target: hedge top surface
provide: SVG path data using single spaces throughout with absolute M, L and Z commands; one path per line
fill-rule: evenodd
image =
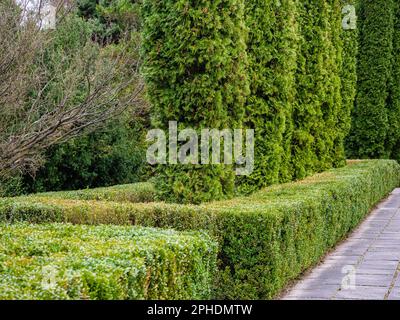
M 209 229 L 217 214 L 225 212 L 256 213 L 266 213 L 271 212 L 276 214 L 290 207 L 301 205 L 304 201 L 312 199 L 317 200 L 333 192 L 340 186 L 346 185 L 350 186 L 367 172 L 385 167 L 391 168 L 395 171 L 400 171 L 399 166 L 396 161 L 388 160 L 363 160 L 361 161 L 349 161 L 347 166 L 339 169 L 332 169 L 299 181 L 271 186 L 254 193 L 249 196 L 238 197 L 230 200 L 212 202 L 199 205 L 190 205 L 170 204 L 161 202 L 141 203 L 124 203 L 97 201 L 86 201 L 47 197 L 42 196 L 38 197 L 32 196 L 27 197 L 7 198 L 0 199 L 0 219 L 4 221 L 27 220 L 35 222 L 51 221 L 96 224 L 102 223 L 111 224 L 137 224 L 154 219 L 160 220 L 159 224 L 164 225 L 162 218 L 175 219 L 193 220 L 195 216 L 200 228 Z M 182 220 L 182 226 L 187 224 Z
M 31 195 L 37 197 L 84 200 L 92 200 L 115 201 L 140 202 L 147 202 L 154 201 L 155 195 L 155 189 L 153 183 L 148 182 L 120 185 L 90 189 L 76 190 L 71 191 L 49 192 L 42 193 Z
M 317 198 L 327 192 L 332 192 L 336 190 L 338 186 L 345 184 L 349 185 L 357 181 L 363 174 L 386 166 L 394 169 L 400 172 L 400 168 L 397 162 L 393 160 L 350 160 L 345 167 L 329 170 L 306 178 L 302 180 L 281 184 L 271 186 L 258 191 L 249 196 L 238 197 L 230 200 L 220 201 L 216 201 L 202 205 L 204 208 L 217 210 L 226 209 L 236 209 L 240 208 L 242 213 L 248 210 L 253 212 L 258 209 L 264 210 L 271 208 L 285 207 L 297 204 L 303 200 L 313 198 Z
M 207 298 L 211 287 L 210 274 L 215 266 L 216 244 L 206 234 L 199 232 L 180 232 L 138 227 L 104 226 L 76 226 L 68 224 L 30 225 L 23 223 L 15 224 L 0 224 L 0 293 L 0 299 L 152 299 Z
M 7 233 L 15 233 L 15 239 L 24 237 L 28 234 L 31 241 L 41 241 L 44 245 L 48 239 L 52 239 L 58 243 L 60 238 L 69 242 L 78 244 L 86 248 L 90 251 L 97 251 L 91 244 L 101 244 L 105 250 L 110 250 L 110 252 L 117 252 L 121 248 L 125 248 L 131 250 L 145 250 L 154 246 L 171 246 L 178 245 L 181 247 L 190 247 L 194 241 L 198 243 L 199 235 L 208 238 L 204 233 L 194 231 L 180 232 L 170 229 L 149 228 L 136 226 L 111 226 L 105 225 L 97 226 L 61 224 L 32 225 L 24 223 L 18 223 L 14 224 L 0 224 L 1 231 L 0 237 L 3 241 L 7 239 Z M 10 247 L 3 247 L 1 251 L 5 252 L 14 250 L 10 243 Z M 57 252 L 59 248 L 55 248 L 53 252 Z M 64 248 L 67 253 L 69 248 Z

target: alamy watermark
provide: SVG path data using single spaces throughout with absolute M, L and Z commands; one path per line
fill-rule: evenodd
M 352 265 L 345 265 L 342 269 L 342 274 L 344 274 L 345 275 L 342 280 L 341 289 L 344 290 L 355 290 L 356 288 L 356 268 Z
M 52 290 L 56 289 L 57 285 L 57 283 L 56 279 L 58 274 L 58 270 L 57 267 L 51 265 L 47 265 L 47 266 L 42 267 L 42 279 L 41 283 L 42 289 L 47 290 Z
M 355 30 L 357 27 L 357 20 L 356 9 L 354 5 L 347 5 L 342 8 L 342 14 L 344 15 L 342 21 L 342 26 L 344 30 Z
M 225 129 L 221 130 L 215 129 L 205 128 L 200 131 L 200 137 L 196 130 L 190 128 L 186 128 L 178 132 L 178 123 L 170 120 L 169 125 L 168 134 L 160 129 L 154 129 L 149 131 L 146 138 L 148 142 L 155 141 L 147 150 L 147 162 L 152 165 L 159 164 L 208 165 L 208 164 L 217 165 L 219 164 L 236 165 L 235 171 L 236 175 L 250 175 L 254 169 L 254 129 Z

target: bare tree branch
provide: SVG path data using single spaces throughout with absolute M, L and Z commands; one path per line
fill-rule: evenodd
M 56 43 L 57 31 L 41 29 L 41 17 L 37 8 L 33 11 L 27 3 L 16 4 L 16 0 L 0 0 L 0 176 L 6 176 L 15 171 L 35 171 L 42 163 L 42 154 L 48 147 L 65 141 L 103 124 L 108 119 L 120 113 L 128 107 L 139 110 L 143 103 L 141 95 L 144 85 L 138 71 L 139 62 L 137 56 L 132 54 L 132 40 L 129 49 L 113 45 L 102 47 L 92 41 L 89 36 L 83 38 L 83 43 L 80 48 L 72 50 L 61 47 Z M 58 20 L 58 28 L 68 23 L 71 7 L 66 7 L 58 2 L 59 15 L 63 18 Z M 41 1 L 35 4 L 42 6 Z

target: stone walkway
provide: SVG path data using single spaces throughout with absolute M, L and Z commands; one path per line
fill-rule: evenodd
M 382 202 L 360 226 L 349 237 L 346 241 L 341 244 L 330 254 L 326 257 L 322 263 L 306 275 L 285 294 L 282 299 L 287 300 L 326 300 L 330 299 L 371 300 L 400 300 L 400 189 L 395 189 L 389 198 Z

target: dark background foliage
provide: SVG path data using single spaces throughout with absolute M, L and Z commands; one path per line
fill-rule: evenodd
M 143 141 L 144 124 L 137 122 L 137 119 L 129 121 L 126 116 L 111 121 L 105 128 L 50 149 L 47 153 L 47 162 L 37 173 L 34 177 L 28 176 L 23 177 L 24 190 L 29 193 L 46 191 L 71 190 L 121 184 L 142 181 L 146 172 L 144 155 L 143 151 L 145 147 Z

